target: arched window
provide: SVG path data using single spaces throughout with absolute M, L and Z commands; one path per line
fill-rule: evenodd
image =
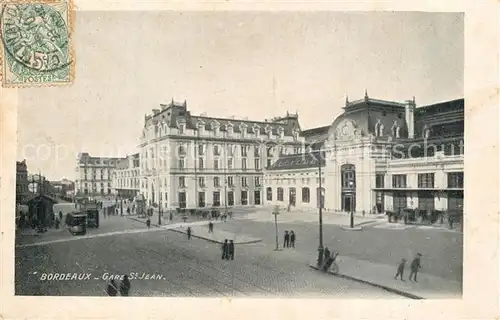
M 269 187 L 266 189 L 267 201 L 272 201 L 272 189 L 273 188 Z
M 310 201 L 310 189 L 306 187 L 302 188 L 302 202 L 305 203 L 309 203 Z
M 284 188 L 278 187 L 277 190 L 277 200 L 279 201 L 283 201 L 284 196 L 283 189 Z

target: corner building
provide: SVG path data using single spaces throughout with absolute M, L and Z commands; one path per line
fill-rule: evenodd
M 463 214 L 464 144 L 464 98 L 421 107 L 417 107 L 414 99 L 403 102 L 397 102 L 374 99 L 365 94 L 363 99 L 350 102 L 346 100 L 343 114 L 337 117 L 330 126 L 316 128 L 302 132 L 308 153 L 282 156 L 265 173 L 267 199 L 272 204 L 316 208 L 321 204 L 326 210 L 339 212 L 378 213 L 406 208 L 425 210 L 447 210 Z M 319 190 L 319 171 L 321 167 L 323 189 Z
M 264 168 L 275 162 L 280 155 L 298 153 L 302 151 L 304 144 L 297 114 L 288 114 L 283 117 L 262 121 L 196 116 L 188 110 L 186 101 L 180 103 L 172 101 L 168 104 L 160 105 L 161 109 L 153 109 L 151 114 L 145 116 L 140 145 L 140 193 L 145 197 L 147 204 L 164 208 L 192 208 L 261 205 L 265 203 L 263 191 Z

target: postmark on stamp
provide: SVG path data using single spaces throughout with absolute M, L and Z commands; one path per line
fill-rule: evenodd
M 66 0 L 30 0 L 9 2 L 2 4 L 0 15 L 0 35 L 2 43 L 2 86 L 7 87 L 20 87 L 43 86 L 66 85 L 72 82 L 74 74 L 74 56 L 71 45 L 72 25 L 72 4 Z

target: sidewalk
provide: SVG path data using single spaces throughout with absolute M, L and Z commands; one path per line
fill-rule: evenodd
M 405 269 L 404 282 L 400 280 L 395 280 L 394 277 L 396 272 L 397 264 L 391 265 L 376 263 L 369 261 L 356 259 L 344 256 L 338 256 L 336 261 L 339 268 L 339 273 L 334 275 L 344 278 L 367 284 L 413 299 L 458 299 L 462 298 L 462 287 L 461 283 L 419 272 L 417 277 L 418 283 L 409 281 L 408 278 L 410 272 L 408 263 Z M 315 260 L 310 262 L 310 267 L 317 270 L 316 263 L 318 262 Z
M 161 226 L 166 226 L 179 223 L 184 223 L 184 220 L 182 218 L 183 215 L 173 214 L 173 219 L 171 222 L 169 219 L 169 213 L 162 213 L 161 222 Z M 137 215 L 128 215 L 124 214 L 123 216 L 129 219 L 144 223 L 147 221 L 147 217 L 140 217 Z M 158 211 L 154 211 L 152 216 L 150 218 L 151 226 L 159 227 L 158 222 Z M 185 223 L 188 224 L 194 222 L 198 222 L 203 221 L 208 223 L 208 219 L 199 219 L 195 216 L 191 216 L 187 215 L 188 217 Z M 216 223 L 215 219 L 213 222 Z
M 60 226 L 60 228 L 59 229 L 53 228 L 47 228 L 47 231 L 43 233 L 39 233 L 35 230 L 30 227 L 28 228 L 24 228 L 23 230 L 17 229 L 16 228 L 15 235 L 17 237 L 44 237 L 52 235 L 61 234 L 69 234 L 69 231 L 64 226 Z
M 233 240 L 235 244 L 250 244 L 260 242 L 263 240 L 251 237 L 221 230 L 217 230 L 217 226 L 218 225 L 214 224 L 214 232 L 209 234 L 208 229 L 208 225 L 191 226 L 192 233 L 191 236 L 195 238 L 203 239 L 212 242 L 222 244 L 226 238 L 228 240 Z M 183 225 L 183 227 L 175 229 L 171 229 L 171 231 L 187 234 L 187 227 Z
M 319 222 L 319 215 L 318 211 L 292 209 L 291 211 L 283 210 L 278 216 L 278 222 L 289 223 Z M 235 215 L 234 216 L 234 220 L 251 220 L 265 222 L 274 222 L 274 215 L 272 215 L 272 208 L 260 208 L 253 212 Z M 328 224 L 348 226 L 350 222 L 350 217 L 348 213 L 330 212 L 323 212 L 323 224 Z M 355 214 L 354 219 L 355 226 L 362 226 L 368 224 L 383 222 L 384 215 L 361 215 Z

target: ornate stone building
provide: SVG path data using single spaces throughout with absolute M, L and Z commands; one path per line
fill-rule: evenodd
M 267 200 L 272 204 L 286 206 L 290 204 L 302 207 L 316 208 L 321 201 L 327 210 L 348 212 L 352 210 L 361 213 L 380 212 L 410 208 L 425 210 L 447 210 L 461 212 L 463 208 L 464 100 L 459 99 L 416 108 L 415 99 L 402 102 L 397 102 L 373 99 L 366 94 L 363 99 L 350 102 L 346 100 L 343 114 L 336 118 L 330 126 L 304 131 L 302 135 L 306 141 L 308 151 L 319 149 L 323 151 L 281 157 L 265 174 Z M 322 168 L 322 190 L 319 189 L 319 167 Z
M 90 195 L 97 196 L 112 195 L 112 174 L 119 162 L 127 158 L 105 157 L 93 157 L 88 154 L 90 153 L 80 153 L 77 159 L 75 189 L 76 195 Z
M 187 103 L 177 103 L 172 100 L 170 104 L 160 105 L 161 109 L 154 109 L 152 114 L 144 117 L 144 128 L 141 136 L 140 151 L 141 176 L 140 189 L 149 205 L 160 205 L 164 208 L 187 207 L 213 207 L 260 205 L 264 204 L 263 185 L 263 170 L 277 160 L 280 154 L 289 154 L 301 152 L 304 144 L 304 139 L 300 136 L 301 128 L 296 114 L 288 114 L 284 117 L 263 121 L 257 121 L 192 115 L 187 108 Z
M 26 160 L 21 161 L 16 161 L 16 204 L 26 204 L 26 203 L 32 195 L 29 191 L 28 186 L 29 185 L 28 172 Z
M 115 169 L 112 173 L 112 193 L 117 196 L 127 198 L 134 198 L 140 191 L 140 155 L 141 154 L 138 153 L 128 156 L 124 159 L 119 160 Z

